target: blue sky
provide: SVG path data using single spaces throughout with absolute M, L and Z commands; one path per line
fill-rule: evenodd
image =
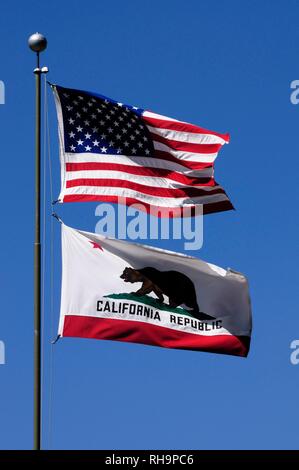
M 231 143 L 222 150 L 216 162 L 216 175 L 229 194 L 237 210 L 204 217 L 204 248 L 191 254 L 224 267 L 228 266 L 245 273 L 249 278 L 252 301 L 254 326 L 251 351 L 247 359 L 203 353 L 162 349 L 133 344 L 68 338 L 58 342 L 53 349 L 52 382 L 50 376 L 50 339 L 57 328 L 60 290 L 60 255 L 59 224 L 54 223 L 54 305 L 51 313 L 49 251 L 50 215 L 47 207 L 45 342 L 43 448 L 66 449 L 298 449 L 298 390 L 299 368 L 290 364 L 290 342 L 299 337 L 298 299 L 298 135 L 299 107 L 290 103 L 290 82 L 299 78 L 298 48 L 299 38 L 298 22 L 299 6 L 298 1 L 258 0 L 191 0 L 183 3 L 176 0 L 112 1 L 8 2 L 1 2 L 0 26 L 1 79 L 6 85 L 6 105 L 0 105 L 1 168 L 1 293 L 0 340 L 5 341 L 7 364 L 0 366 L 0 449 L 26 449 L 32 446 L 32 376 L 33 315 L 32 311 L 34 166 L 34 56 L 27 47 L 27 37 L 38 29 L 46 35 L 50 44 L 41 61 L 50 68 L 48 80 L 66 86 L 90 90 L 221 132 L 231 132 Z M 57 211 L 69 225 L 93 232 L 96 224 L 95 203 L 58 206 Z M 49 105 L 54 194 L 59 195 L 58 145 L 53 100 L 49 93 Z M 160 246 L 183 252 L 182 241 L 165 241 Z

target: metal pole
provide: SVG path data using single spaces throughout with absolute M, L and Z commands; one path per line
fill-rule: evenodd
M 35 75 L 36 87 L 35 116 L 36 121 L 35 134 L 35 228 L 34 251 L 34 450 L 41 450 L 41 251 L 40 234 L 41 180 L 40 176 L 41 170 L 41 85 L 41 74 L 42 72 L 40 68 L 39 57 L 40 52 L 46 48 L 47 44 L 45 37 L 38 33 L 29 37 L 29 47 L 37 53 L 37 67 L 34 71 Z

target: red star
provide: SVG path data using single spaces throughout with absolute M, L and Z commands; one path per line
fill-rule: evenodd
M 99 250 L 104 251 L 102 247 L 97 243 L 92 241 L 89 242 L 93 245 L 93 248 L 97 249 L 101 249 Z

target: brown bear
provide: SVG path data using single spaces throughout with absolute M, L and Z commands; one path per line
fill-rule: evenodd
M 159 302 L 163 303 L 165 294 L 169 299 L 169 305 L 171 308 L 175 308 L 182 304 L 184 304 L 191 309 L 190 313 L 197 319 L 204 320 L 214 319 L 215 318 L 202 312 L 201 313 L 197 303 L 196 292 L 192 281 L 185 275 L 177 271 L 159 271 L 158 269 L 151 267 L 146 267 L 138 270 L 128 267 L 126 267 L 120 277 L 126 282 L 134 283 L 137 282 L 141 282 L 142 284 L 141 288 L 131 294 L 142 296 L 154 292 L 158 298 Z

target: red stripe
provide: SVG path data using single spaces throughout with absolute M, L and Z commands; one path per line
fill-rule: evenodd
M 177 207 L 173 208 L 154 206 L 131 197 L 121 198 L 118 196 L 113 196 L 77 194 L 72 195 L 66 195 L 62 202 L 66 203 L 71 202 L 92 202 L 99 201 L 109 203 L 123 204 L 125 201 L 125 205 L 129 206 L 133 204 L 138 204 L 138 209 L 159 217 L 165 217 L 170 218 L 186 216 L 195 216 L 195 206 L 192 206 L 190 212 L 181 207 Z M 207 203 L 203 204 L 203 215 L 235 209 L 229 200 L 219 202 Z
M 137 191 L 146 194 L 158 197 L 168 198 L 191 197 L 197 197 L 218 194 L 223 194 L 224 190 L 220 187 L 207 191 L 205 189 L 201 189 L 197 187 L 185 188 L 176 188 L 178 189 L 156 187 L 148 186 L 126 180 L 101 178 L 96 179 L 88 178 L 78 178 L 80 179 L 68 180 L 66 183 L 66 188 L 82 186 L 97 187 L 111 187 L 124 188 Z
M 151 167 L 135 166 L 113 163 L 89 162 L 84 162 L 80 163 L 66 163 L 66 171 L 69 172 L 80 171 L 103 170 L 103 171 L 107 170 L 124 172 L 129 174 L 153 177 L 167 178 L 187 185 L 195 185 L 214 186 L 215 184 L 213 178 L 201 177 L 190 177 L 178 172 L 165 169 L 155 168 Z
M 221 335 L 213 336 L 206 336 L 188 333 L 154 325 L 147 323 L 133 321 L 114 319 L 106 319 L 91 317 L 71 315 L 66 315 L 64 323 L 63 336 L 74 337 L 79 337 L 137 343 L 168 348 L 194 350 L 241 356 L 246 357 L 249 350 L 250 338 L 245 336 Z
M 228 133 L 222 134 L 202 128 L 201 127 L 179 121 L 173 121 L 155 118 L 150 117 L 142 115 L 142 119 L 151 126 L 154 127 L 166 129 L 173 130 L 181 132 L 186 132 L 200 134 L 214 135 L 219 137 L 229 143 L 230 137 Z
M 184 151 L 201 154 L 212 154 L 217 153 L 222 146 L 221 144 L 200 144 L 184 142 L 173 140 L 168 139 L 160 135 L 151 132 L 150 134 L 153 140 L 161 143 L 166 145 L 174 150 L 180 151 Z

